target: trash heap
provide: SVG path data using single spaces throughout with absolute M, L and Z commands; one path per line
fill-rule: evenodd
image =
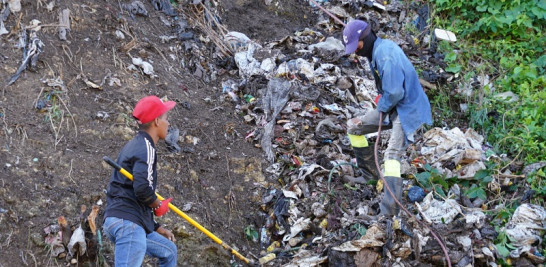
M 486 222 L 493 219 L 482 210 L 487 209 L 482 198 L 466 196 L 457 184 L 442 189 L 421 184 L 429 179 L 416 179 L 418 173 L 436 170 L 437 174 L 461 180 L 471 180 L 486 167 L 484 162 L 493 156 L 483 137 L 473 130 L 433 128 L 424 133 L 416 143 L 408 148 L 402 171 L 406 177 L 406 187 L 408 198 L 404 197 L 403 203 L 416 217 L 403 216 L 386 222 L 369 219 L 377 213 L 381 190 L 376 180 L 365 180 L 353 166 L 352 154 L 346 132 L 346 121 L 373 108 L 376 95 L 375 83 L 365 59 L 343 56 L 344 46 L 339 38 L 342 28 L 317 9 L 317 16 L 321 17 L 315 28 L 308 28 L 276 41 L 260 44 L 239 32 L 226 32 L 224 39 L 233 52 L 233 56 L 222 62 L 233 60 L 236 67 L 218 64 L 221 69 L 213 73 L 230 73 L 222 77 L 221 88 L 225 101 L 232 102 L 239 114 L 253 129 L 245 134 L 245 139 L 263 150 L 270 164 L 265 171 L 269 178 L 255 194 L 261 201 L 260 220 L 245 234 L 259 244 L 262 250 L 259 263 L 274 266 L 315 266 L 328 262 L 330 266 L 378 266 L 384 258 L 396 266 L 419 264 L 445 265 L 446 261 L 436 241 L 429 234 L 430 230 L 416 223 L 416 219 L 431 224 L 447 246 L 451 262 L 458 266 L 477 265 L 495 266 L 500 254 L 494 242 L 499 234 Z M 404 6 L 397 2 L 384 6 L 365 1 L 321 1 L 329 11 L 345 21 L 361 16 L 371 22 L 379 36 L 393 40 L 401 46 L 414 64 L 423 70 L 421 82 L 424 88 L 434 89 L 436 85 L 454 78 L 443 70 L 443 56 L 436 51 L 437 41 L 448 32 L 439 30 L 434 37 L 427 34 L 428 7 Z M 539 229 L 544 229 L 545 208 L 524 203 L 517 209 L 505 232 L 516 247 L 509 255 L 515 259 L 524 254 L 535 264 L 545 261 L 537 246 L 541 240 Z M 496 177 L 486 181 L 492 190 L 511 180 Z M 419 35 L 403 34 L 402 25 L 413 24 L 419 31 Z M 385 148 L 390 131 L 384 131 L 380 137 L 380 147 Z M 375 139 L 378 134 L 370 134 L 367 139 Z
M 445 265 L 446 261 L 438 244 L 416 220 L 423 221 L 432 226 L 447 247 L 451 261 L 459 266 L 477 265 L 494 266 L 507 247 L 493 243 L 504 235 L 504 240 L 511 240 L 509 255 L 513 258 L 525 258 L 533 264 L 544 263 L 541 231 L 546 227 L 546 212 L 544 207 L 528 204 L 519 205 L 504 229 L 495 230 L 488 222 L 494 219 L 483 209 L 490 209 L 477 192 L 473 198 L 464 194 L 458 184 L 443 183 L 439 188 L 433 176 L 441 175 L 461 180 L 470 180 L 482 175 L 487 159 L 495 156 L 484 142 L 484 138 L 473 130 L 433 128 L 415 137 L 416 143 L 408 147 L 402 166 L 405 182 L 403 204 L 413 215 L 385 221 L 372 219 L 378 212 L 383 186 L 376 180 L 365 179 L 354 166 L 353 155 L 346 133 L 346 121 L 375 108 L 374 100 L 377 95 L 374 79 L 366 59 L 343 55 L 344 46 L 340 38 L 343 27 L 316 8 L 317 24 L 276 41 L 261 44 L 240 32 L 229 31 L 223 26 L 215 8 L 221 5 L 221 1 L 190 1 L 176 10 L 168 0 L 149 0 L 155 9 L 167 16 L 161 19 L 173 29 L 170 34 L 159 36 L 162 42 L 173 44 L 164 57 L 178 62 L 181 69 L 189 72 L 206 84 L 218 84 L 222 101 L 230 103 L 252 129 L 243 138 L 263 150 L 269 163 L 265 170 L 266 179 L 254 193 L 261 205 L 254 223 L 244 231 L 260 247 L 259 264 L 275 266 L 315 266 L 326 263 L 332 266 L 379 266 L 387 260 L 392 266 Z M 452 75 L 444 71 L 443 55 L 435 49 L 440 38 L 454 41 L 454 37 L 444 31 L 428 31 L 429 10 L 426 5 L 406 4 L 397 1 L 384 5 L 369 1 L 338 1 L 316 0 L 344 22 L 361 17 L 370 22 L 378 36 L 392 40 L 401 46 L 420 73 L 422 86 L 430 90 L 453 79 Z M 92 261 L 101 260 L 101 234 L 94 221 L 99 209 L 96 205 L 90 212 L 83 208 L 78 223 L 69 226 L 64 217 L 59 217 L 58 223 L 44 228 L 45 240 L 53 257 L 65 258 L 74 264 L 86 259 Z M 21 33 L 22 65 L 9 82 L 14 83 L 28 66 L 32 66 L 44 46 L 33 31 L 38 31 L 39 22 L 33 22 Z M 127 68 L 137 73 L 141 72 L 151 79 L 161 75 L 145 57 L 132 56 Z M 133 19 L 146 18 L 149 12 L 141 1 L 126 1 L 121 6 Z M 491 191 L 511 183 L 510 172 L 482 179 Z M 78 77 L 90 88 L 100 89 L 104 86 L 120 86 L 120 79 L 109 73 L 99 85 L 82 76 Z M 66 31 L 71 29 L 64 10 L 59 19 L 59 38 L 66 41 Z M 173 129 L 169 143 L 173 151 L 181 151 L 177 144 L 179 132 Z M 386 130 L 378 137 L 380 152 L 385 149 L 390 132 Z M 53 80 L 43 80 L 51 88 L 65 86 Z M 112 35 L 120 39 L 130 34 L 117 29 Z M 5 33 L 3 23 L 8 15 L 1 13 L 0 35 Z M 277 6 L 281 1 L 265 0 L 268 5 Z M 406 25 L 416 29 L 414 33 L 406 32 Z M 369 134 L 367 139 L 375 140 L 378 134 Z M 98 113 L 97 118 L 108 116 Z M 208 103 L 215 100 L 203 99 Z M 493 209 L 505 208 L 499 205 Z
M 97 263 L 98 267 L 106 263 L 102 251 L 102 238 L 105 237 L 101 235 L 100 226 L 101 225 L 100 218 L 97 222 L 97 217 L 100 211 L 100 205 L 93 205 L 92 210 L 87 210 L 86 206 L 82 204 L 80 216 L 77 219 L 77 224 L 71 225 L 64 216 L 59 216 L 56 224 L 50 225 L 44 228 L 44 241 L 46 246 L 48 255 L 54 258 L 68 262 L 68 265 L 80 264 L 86 262 Z

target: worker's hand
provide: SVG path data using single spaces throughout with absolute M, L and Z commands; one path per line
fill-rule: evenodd
M 374 101 L 377 106 L 379 99 L 383 96 L 381 94 L 378 94 Z
M 177 242 L 176 241 L 175 237 L 173 233 L 167 229 L 161 226 L 155 231 L 160 234 L 169 240 L 173 242 Z
M 157 208 L 153 209 L 155 215 L 159 217 L 167 213 L 169 209 L 168 205 L 171 200 L 172 200 L 172 196 L 171 198 L 165 199 L 164 200 L 160 202 L 160 204 Z

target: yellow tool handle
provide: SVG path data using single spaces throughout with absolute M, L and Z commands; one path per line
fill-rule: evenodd
M 248 264 L 253 264 L 250 260 L 240 254 L 209 231 L 187 215 L 170 202 L 168 207 L 174 212 L 187 221 L 192 225 L 198 229 L 214 241 L 230 252 L 238 258 Z M 103 160 L 122 174 L 127 178 L 133 182 L 133 177 L 131 173 L 130 173 L 108 157 L 104 156 Z M 162 196 L 157 193 L 156 194 L 159 200 L 165 200 Z

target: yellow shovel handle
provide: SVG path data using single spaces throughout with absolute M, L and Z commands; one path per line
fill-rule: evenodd
M 254 264 L 250 260 L 243 256 L 209 231 L 197 222 L 191 218 L 171 203 L 169 203 L 169 208 L 174 212 L 187 221 L 192 225 L 198 229 L 214 241 L 225 249 L 229 251 L 238 258 L 248 264 Z M 103 160 L 122 174 L 127 178 L 133 182 L 133 177 L 131 173 L 130 173 L 115 162 L 111 159 L 109 157 L 105 156 Z M 156 194 L 159 200 L 165 200 L 162 196 L 157 193 Z

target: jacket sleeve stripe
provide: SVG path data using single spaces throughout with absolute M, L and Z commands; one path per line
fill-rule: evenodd
M 147 179 L 150 187 L 153 189 L 153 166 L 155 154 L 155 150 L 154 149 L 149 141 L 150 140 L 145 139 L 147 151 L 147 156 L 148 174 Z

